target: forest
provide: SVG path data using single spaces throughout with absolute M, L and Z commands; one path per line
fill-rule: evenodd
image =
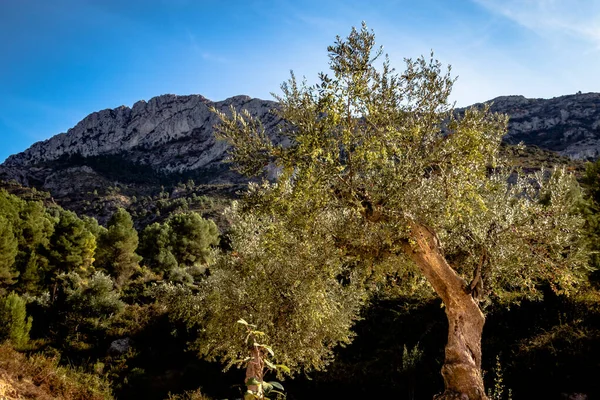
M 217 222 L 187 207 L 169 206 L 168 193 L 186 185 L 178 181 L 160 193 L 164 214 L 152 219 L 118 208 L 103 227 L 95 218 L 61 208 L 44 195 L 41 200 L 0 190 L 0 339 L 0 379 L 9 382 L 23 398 L 104 399 L 280 399 L 384 398 L 497 400 L 529 398 L 557 399 L 599 395 L 600 324 L 599 260 L 600 210 L 600 160 L 578 169 L 563 165 L 525 170 L 515 161 L 529 149 L 502 144 L 508 117 L 490 112 L 489 107 L 473 108 L 457 116 L 449 99 L 454 79 L 435 57 L 407 60 L 404 72 L 397 73 L 365 24 L 329 47 L 330 72 L 320 74 L 315 85 L 291 77 L 278 97 L 283 144 L 274 145 L 258 121 L 248 113 L 219 113 L 218 137 L 229 143 L 231 168 L 254 179 L 220 214 Z M 279 172 L 276 180 L 264 179 L 265 167 L 273 164 Z

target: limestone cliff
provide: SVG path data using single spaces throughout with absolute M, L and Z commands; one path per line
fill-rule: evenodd
M 180 96 L 163 94 L 148 101 L 139 101 L 130 108 L 124 106 L 92 113 L 72 128 L 45 141 L 36 143 L 24 152 L 10 156 L 0 168 L 5 177 L 14 179 L 27 185 L 31 179 L 47 189 L 52 189 L 52 180 L 56 180 L 57 163 L 75 156 L 78 160 L 103 156 L 119 156 L 131 163 L 141 165 L 160 173 L 181 173 L 187 171 L 219 171 L 223 169 L 221 164 L 225 155 L 226 143 L 216 140 L 212 130 L 218 118 L 210 110 L 210 106 L 225 112 L 231 105 L 238 110 L 245 109 L 262 121 L 268 131 L 275 132 L 278 118 L 271 112 L 276 103 L 239 95 L 221 102 L 212 102 L 199 95 Z M 232 176 L 214 174 L 206 177 L 206 181 L 217 182 L 226 180 Z
M 528 145 L 535 145 L 541 148 L 554 151 L 562 155 L 575 159 L 599 158 L 600 152 L 600 93 L 579 93 L 548 99 L 529 99 L 522 96 L 505 96 L 492 99 L 492 111 L 505 113 L 510 116 L 508 133 L 504 140 L 510 143 L 523 142 Z

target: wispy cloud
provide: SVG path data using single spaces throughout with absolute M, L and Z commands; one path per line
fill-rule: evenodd
M 202 46 L 200 46 L 196 38 L 196 35 L 192 33 L 189 29 L 186 29 L 187 38 L 188 40 L 188 44 L 192 51 L 200 56 L 204 60 L 210 62 L 223 63 L 227 63 L 228 59 L 224 57 L 214 53 L 204 50 Z
M 203 52 L 202 51 L 201 56 L 204 60 L 209 61 L 220 63 L 226 63 L 229 61 L 224 57 L 208 52 Z
M 591 0 L 472 0 L 476 3 L 495 13 L 499 14 L 541 35 L 568 35 L 590 43 L 596 50 L 600 49 L 600 2 Z
M 347 29 L 346 25 L 342 23 L 339 19 L 330 18 L 326 17 L 308 14 L 303 12 L 300 12 L 295 15 L 297 19 L 306 25 L 314 29 L 319 29 L 325 31 L 329 30 L 336 29 L 343 25 L 344 29 Z

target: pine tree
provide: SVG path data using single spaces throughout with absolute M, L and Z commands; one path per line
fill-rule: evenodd
M 3 189 L 0 189 L 0 289 L 7 286 L 15 283 L 14 279 L 19 275 L 17 267 L 15 264 L 18 251 L 18 245 L 20 234 L 20 225 L 19 210 L 23 207 L 24 201 L 10 194 Z
M 123 286 L 132 275 L 142 258 L 135 252 L 138 246 L 138 235 L 133 225 L 132 219 L 129 213 L 123 208 L 119 208 L 112 216 L 109 221 L 107 227 L 107 231 L 101 235 L 98 246 L 96 266 L 105 269 L 115 280 L 118 286 Z
M 50 239 L 54 231 L 54 225 L 59 221 L 48 214 L 48 211 L 41 202 L 27 202 L 22 208 L 20 212 L 20 224 L 19 251 L 15 263 L 17 268 L 20 273 L 18 285 L 18 290 L 23 293 L 28 292 L 33 295 L 40 294 L 43 290 L 43 273 L 48 267 L 47 263 L 48 261 L 43 255 L 49 252 Z
M 18 249 L 18 242 L 14 235 L 11 223 L 4 216 L 0 215 L 0 287 L 12 284 L 18 275 L 14 265 Z
M 96 241 L 94 236 L 86 227 L 82 220 L 73 212 L 60 209 L 58 212 L 58 221 L 50 238 L 46 255 L 48 262 L 46 273 L 46 280 L 51 279 L 61 273 L 67 273 L 73 271 L 80 273 L 84 275 L 89 275 L 94 259 L 94 254 L 96 247 Z
M 155 272 L 160 273 L 168 273 L 179 266 L 172 252 L 171 240 L 173 233 L 168 223 L 163 224 L 157 223 L 153 223 L 145 228 L 142 233 L 138 252 L 143 258 L 144 264 L 149 267 Z
M 56 316 L 51 321 L 52 330 L 56 332 L 58 340 L 66 344 L 75 346 L 88 345 L 98 342 L 105 332 L 107 322 L 123 310 L 125 304 L 120 300 L 119 293 L 111 277 L 102 272 L 98 271 L 85 279 L 75 272 L 62 274 L 57 277 L 58 285 L 56 300 L 53 304 L 53 308 L 56 312 Z
M 171 232 L 171 239 L 170 244 L 172 248 L 172 253 L 180 266 L 197 266 L 207 264 L 210 260 L 211 246 L 216 246 L 219 242 L 219 232 L 216 224 L 212 221 L 204 219 L 197 213 L 193 212 L 188 212 L 171 216 L 168 220 L 168 224 Z
M 7 297 L 0 299 L 0 321 L 3 321 L 0 325 L 0 339 L 8 339 L 14 346 L 19 347 L 26 345 L 29 340 L 29 333 L 32 323 L 32 318 L 26 315 L 26 301 L 14 293 L 10 293 Z
M 81 219 L 86 227 L 86 229 L 92 233 L 96 238 L 98 240 L 102 235 L 106 233 L 107 229 L 100 225 L 97 220 L 93 217 L 88 216 L 84 215 Z

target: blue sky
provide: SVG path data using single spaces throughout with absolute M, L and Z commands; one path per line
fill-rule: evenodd
M 346 36 L 351 27 L 366 21 L 397 68 L 402 71 L 403 58 L 428 54 L 432 48 L 443 63 L 452 65 L 453 73 L 459 76 L 452 97 L 460 107 L 508 93 L 547 98 L 578 92 L 600 92 L 600 0 L 324 0 L 316 1 L 270 0 L 0 0 L 0 161 L 38 141 L 66 131 L 91 112 L 126 105 L 162 94 L 201 94 L 214 101 L 240 94 L 269 99 L 291 71 L 312 81 L 318 72 L 327 69 L 326 48 L 337 35 Z

